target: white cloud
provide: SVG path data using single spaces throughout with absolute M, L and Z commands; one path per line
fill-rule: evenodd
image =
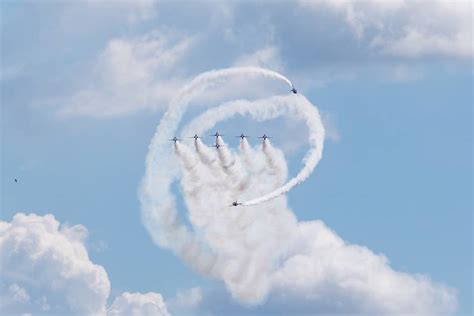
M 440 0 L 427 2 L 403 0 L 379 1 L 353 0 L 355 1 L 300 1 L 300 6 L 319 12 L 327 10 L 341 16 L 346 24 L 360 41 L 368 40 L 368 47 L 383 55 L 411 58 L 418 58 L 426 56 L 433 56 L 469 58 L 473 55 L 472 36 L 472 7 L 470 1 L 444 1 Z
M 237 306 L 231 298 L 223 295 L 221 290 L 199 291 L 199 299 L 196 304 L 176 303 L 186 302 L 191 295 L 178 295 L 174 302 L 170 307 L 173 312 L 195 314 L 218 315 L 222 314 L 251 315 L 259 314 L 268 315 L 431 315 L 451 315 L 457 310 L 456 290 L 431 281 L 427 276 L 394 271 L 390 266 L 387 258 L 379 254 L 375 254 L 366 247 L 347 243 L 321 221 L 298 222 L 293 233 L 288 234 L 288 243 L 281 243 L 274 248 L 275 253 L 279 253 L 277 263 L 267 266 L 266 272 L 260 272 L 268 277 L 268 292 L 264 300 L 257 305 L 244 301 L 243 305 Z M 248 277 L 249 269 L 241 267 L 240 273 L 242 278 Z M 254 287 L 258 288 L 258 284 L 249 283 L 247 290 L 251 293 Z M 257 256 L 250 251 L 243 256 L 249 257 Z M 233 298 L 239 293 L 231 292 Z M 239 282 L 237 275 L 233 282 Z M 255 266 L 260 263 L 254 261 Z
M 174 33 L 166 34 L 155 31 L 138 38 L 126 39 L 113 39 L 109 41 L 105 48 L 98 56 L 93 69 L 91 77 L 87 81 L 87 86 L 76 93 L 66 101 L 66 105 L 60 111 L 61 116 L 82 116 L 103 117 L 124 115 L 145 109 L 161 109 L 165 107 L 167 102 L 181 85 L 182 81 L 178 79 L 178 68 L 177 64 L 188 51 L 192 43 L 192 38 L 187 37 L 177 40 L 180 36 Z
M 2 82 L 25 77 L 25 84 L 36 94 L 28 94 L 28 104 L 59 106 L 58 112 L 62 117 L 83 116 L 99 118 L 121 116 L 146 110 L 160 110 L 164 108 L 175 91 L 180 88 L 185 78 L 205 69 L 222 68 L 231 65 L 259 65 L 288 73 L 302 89 L 306 81 L 310 87 L 321 87 L 329 82 L 350 79 L 372 67 L 384 70 L 387 64 L 429 60 L 425 67 L 439 60 L 462 62 L 472 59 L 472 7 L 470 1 L 417 1 L 401 0 L 379 1 L 320 1 L 278 2 L 267 5 L 244 1 L 221 4 L 202 2 L 198 4 L 125 0 L 112 3 L 108 1 L 82 1 L 80 5 L 69 2 L 29 6 L 28 15 L 37 11 L 45 15 L 50 23 L 38 23 L 36 32 L 42 36 L 7 38 L 11 43 L 6 52 L 0 78 Z M 41 52 L 24 52 L 25 45 L 42 46 Z M 23 28 L 22 21 L 10 20 L 8 29 Z M 103 43 L 101 50 L 96 48 Z
M 147 315 L 152 316 L 169 316 L 166 305 L 161 295 L 157 293 L 148 293 L 144 294 L 136 293 L 131 293 L 125 292 L 115 299 L 113 303 L 108 310 L 108 316 L 145 316 Z
M 48 310 L 57 313 L 84 314 L 104 314 L 106 300 L 110 291 L 110 283 L 104 268 L 91 262 L 83 242 L 87 230 L 81 225 L 69 227 L 59 225 L 52 215 L 41 216 L 20 214 L 14 216 L 12 222 L 0 222 L 0 250 L 2 278 L 1 283 L 1 297 L 7 297 L 6 304 L 2 309 L 9 313 L 33 313 Z
M 34 214 L 26 215 L 22 213 L 17 213 L 11 222 L 0 221 L 0 255 L 1 259 L 0 304 L 2 312 L 6 314 L 51 314 L 74 315 L 106 315 L 106 304 L 110 291 L 110 283 L 106 271 L 102 266 L 95 264 L 90 260 L 84 241 L 87 235 L 87 229 L 81 225 L 70 226 L 62 225 L 52 215 L 38 216 Z M 137 311 L 138 315 L 146 315 L 147 310 L 149 315 L 168 315 L 165 303 L 159 293 L 138 294 L 123 293 L 114 302 L 110 309 L 110 315 L 132 315 L 127 311 Z
M 419 315 L 446 315 L 454 312 L 457 304 L 455 291 L 445 286 L 434 283 L 426 276 L 416 275 L 394 271 L 385 256 L 375 254 L 366 247 L 348 244 L 341 239 L 336 233 L 329 229 L 320 221 L 299 222 L 296 233 L 289 247 L 289 252 L 280 268 L 272 276 L 272 295 L 287 302 L 291 301 L 310 310 L 327 310 L 333 312 L 355 312 L 365 314 L 391 314 L 398 315 L 402 314 Z

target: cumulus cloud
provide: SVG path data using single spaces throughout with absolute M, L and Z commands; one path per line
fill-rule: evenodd
M 145 294 L 125 292 L 116 298 L 108 310 L 108 315 L 111 316 L 159 316 L 169 316 L 166 305 L 161 295 L 157 293 L 147 293 Z
M 110 40 L 103 51 L 99 54 L 95 62 L 91 76 L 87 81 L 86 87 L 81 89 L 65 101 L 66 105 L 59 111 L 61 116 L 82 116 L 103 117 L 123 115 L 145 109 L 161 109 L 165 107 L 167 102 L 182 83 L 177 72 L 177 63 L 188 51 L 192 43 L 192 38 L 173 33 L 166 34 L 163 32 L 155 31 L 137 38 L 118 38 Z
M 273 274 L 272 279 L 274 301 L 279 301 L 283 308 L 285 302 L 293 302 L 310 311 L 322 311 L 334 313 L 390 314 L 397 315 L 403 314 L 422 315 L 442 315 L 453 313 L 456 308 L 456 294 L 454 290 L 442 285 L 432 282 L 427 276 L 415 275 L 394 271 L 389 265 L 388 259 L 384 256 L 375 254 L 366 247 L 346 243 L 333 231 L 328 228 L 320 221 L 299 222 L 294 238 L 291 242 L 290 250 L 279 269 Z
M 4 311 L 12 313 L 41 312 L 49 311 L 56 313 L 89 314 L 103 314 L 106 301 L 110 291 L 110 283 L 104 268 L 91 262 L 83 242 L 87 230 L 81 225 L 68 227 L 59 225 L 52 215 L 42 216 L 19 214 L 15 215 L 11 223 L 1 222 L 0 247 L 2 279 L 1 284 L 2 297 L 6 296 Z
M 472 36 L 472 7 L 470 1 L 448 1 L 440 0 L 427 2 L 404 0 L 376 1 L 308 1 L 302 0 L 299 5 L 319 12 L 324 11 L 331 12 L 341 17 L 345 25 L 351 30 L 358 40 L 365 40 L 369 43 L 368 47 L 383 55 L 390 55 L 399 57 L 416 58 L 427 56 L 435 56 L 463 58 L 469 58 L 473 55 Z
M 206 291 L 199 290 L 198 304 L 186 305 L 187 299 L 176 300 L 171 306 L 173 312 L 186 311 L 190 314 L 199 314 L 218 315 L 223 314 L 248 315 L 262 314 L 281 315 L 442 315 L 454 314 L 457 306 L 456 294 L 455 290 L 432 281 L 427 276 L 394 271 L 390 266 L 387 258 L 380 254 L 375 254 L 366 247 L 347 243 L 321 221 L 298 222 L 288 244 L 275 249 L 275 253 L 286 249 L 279 258 L 277 268 L 267 267 L 270 272 L 268 297 L 258 305 L 237 305 L 230 296 L 224 295 L 220 289 L 213 289 Z M 185 299 L 192 295 L 184 295 Z
M 87 235 L 87 229 L 81 225 L 68 226 L 62 225 L 51 215 L 39 216 L 34 214 L 26 215 L 22 213 L 17 213 L 11 222 L 0 221 L 0 255 L 1 259 L 0 302 L 1 311 L 5 314 L 47 314 L 80 315 L 105 315 L 107 301 L 110 291 L 110 283 L 107 273 L 103 267 L 92 262 L 89 257 L 84 241 Z M 166 306 L 160 294 L 156 293 L 138 294 L 123 293 L 114 303 L 110 310 L 111 315 L 131 315 L 125 311 L 140 310 L 140 305 L 144 306 L 142 311 L 162 311 L 161 315 L 167 315 Z
M 212 291 L 203 293 L 199 304 L 193 305 L 193 312 L 216 315 L 227 312 L 243 315 L 252 315 L 256 313 L 279 315 L 312 315 L 317 314 L 332 315 L 336 314 L 379 315 L 446 315 L 453 314 L 457 307 L 456 290 L 435 282 L 425 275 L 397 272 L 390 267 L 388 259 L 383 255 L 374 253 L 366 247 L 347 243 L 321 221 L 298 222 L 289 240 L 289 244 L 283 243 L 273 251 L 281 253 L 276 263 L 267 266 L 268 295 L 258 304 L 237 306 L 230 297 Z M 257 284 L 248 283 L 248 290 L 250 294 L 259 288 Z M 183 310 L 177 307 L 173 304 L 174 310 Z M 257 254 L 247 253 L 249 257 Z M 236 291 L 231 295 L 240 295 Z M 282 248 L 287 250 L 281 254 Z

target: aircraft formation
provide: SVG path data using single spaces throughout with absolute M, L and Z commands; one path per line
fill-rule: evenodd
M 217 131 L 213 134 L 208 136 L 211 137 L 215 137 L 215 143 L 211 146 L 219 150 L 220 147 L 225 146 L 223 145 L 218 143 L 218 138 L 223 136 L 225 135 L 221 134 Z M 247 135 L 243 134 L 245 133 L 241 133 L 241 134 L 234 137 L 239 138 L 242 140 L 251 136 Z M 242 203 L 239 203 L 237 200 L 228 205 L 234 207 L 242 205 Z M 256 137 L 262 139 L 263 141 L 264 142 L 271 137 L 265 134 L 262 135 L 264 136 Z M 175 143 L 174 144 L 182 140 L 175 136 L 171 139 L 168 140 Z M 202 138 L 198 135 L 196 134 L 187 138 L 193 138 L 195 142 L 196 140 Z
M 212 135 L 208 135 L 211 137 L 215 137 L 215 144 L 211 147 L 215 147 L 217 149 L 225 145 L 218 144 L 217 141 L 218 138 L 223 136 L 225 135 L 218 133 L 220 132 L 216 132 L 216 133 Z M 182 141 L 182 139 L 180 139 L 175 136 L 171 139 L 168 140 L 175 143 L 175 145 L 178 141 Z M 246 135 L 242 133 L 241 135 L 234 136 L 243 140 L 245 138 L 251 137 L 248 135 Z M 263 141 L 273 137 L 271 137 L 265 134 L 263 134 L 263 136 L 256 137 L 262 139 L 263 139 Z M 187 137 L 196 140 L 202 137 L 196 134 L 193 136 Z
M 223 145 L 218 143 L 218 138 L 223 136 L 225 135 L 221 134 L 217 131 L 213 134 L 208 136 L 211 137 L 215 137 L 215 143 L 211 146 L 219 150 L 220 147 L 225 146 Z M 234 137 L 239 138 L 242 140 L 251 136 L 247 135 L 243 134 L 245 133 L 241 133 L 241 134 Z M 263 134 L 263 136 L 256 137 L 262 139 L 263 141 L 264 142 L 271 137 L 265 134 Z M 178 141 L 182 141 L 181 140 L 175 136 L 171 139 L 169 139 L 169 141 L 174 142 L 175 146 Z M 239 203 L 237 200 L 228 205 L 234 207 L 242 205 L 242 203 Z M 196 134 L 187 138 L 193 138 L 195 142 L 196 140 L 202 138 L 198 135 Z
M 213 137 L 215 137 L 215 142 L 213 146 L 211 147 L 215 147 L 217 150 L 224 145 L 222 145 L 217 142 L 218 138 L 223 136 L 225 135 L 221 134 L 217 131 L 213 134 L 208 136 Z M 235 200 L 228 206 L 236 207 L 243 204 Z M 239 135 L 234 137 L 239 138 L 242 140 L 251 136 L 247 135 L 244 135 L 246 134 L 242 133 Z M 264 136 L 257 137 L 263 140 L 263 142 L 264 142 L 271 137 L 265 134 L 262 135 Z M 175 143 L 173 144 L 175 144 L 182 139 L 178 139 L 176 136 L 169 140 Z M 202 138 L 198 135 L 196 134 L 193 136 L 187 137 L 189 138 L 193 138 L 195 142 L 197 139 Z M 297 94 L 298 92 L 297 90 L 293 85 L 291 90 L 289 91 L 293 93 L 293 94 Z

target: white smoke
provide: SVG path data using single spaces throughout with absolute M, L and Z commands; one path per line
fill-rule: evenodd
M 279 74 L 259 68 L 234 68 L 206 73 L 195 78 L 175 99 L 161 121 L 150 145 L 146 163 L 146 171 L 140 193 L 143 221 L 155 242 L 162 247 L 168 248 L 200 273 L 223 281 L 233 297 L 244 304 L 259 304 L 277 290 L 288 285 L 286 277 L 299 278 L 297 270 L 306 269 L 318 272 L 319 278 L 304 277 L 296 281 L 302 284 L 298 289 L 308 288 L 315 297 L 322 295 L 318 300 L 331 301 L 327 293 L 337 293 L 339 297 L 365 295 L 371 303 L 375 301 L 379 283 L 363 284 L 372 266 L 366 263 L 367 259 L 378 262 L 379 273 L 375 271 L 375 277 L 389 275 L 391 284 L 400 284 L 399 291 L 421 284 L 416 278 L 393 271 L 386 262 L 368 250 L 363 257 L 352 255 L 357 246 L 346 246 L 335 235 L 328 239 L 319 238 L 322 243 L 314 246 L 311 242 L 312 236 L 329 236 L 322 225 L 298 223 L 296 217 L 288 207 L 285 194 L 308 177 L 321 159 L 324 139 L 324 129 L 317 109 L 304 96 L 291 94 L 255 100 L 233 100 L 207 110 L 181 129 L 181 138 L 195 134 L 204 135 L 218 123 L 228 120 L 239 114 L 261 122 L 283 116 L 306 124 L 309 132 L 309 149 L 298 174 L 287 182 L 288 170 L 284 154 L 268 140 L 264 140 L 259 147 L 253 147 L 243 138 L 237 149 L 231 148 L 220 135 L 215 141 L 219 148 L 208 147 L 199 139 L 194 140 L 194 144 L 177 142 L 174 146 L 167 140 L 176 134 L 180 121 L 189 102 L 207 88 L 217 84 L 225 84 L 227 78 L 238 75 L 262 75 L 271 79 L 280 80 L 292 87 L 291 82 Z M 393 308 L 359 306 L 354 311 L 425 312 L 433 300 L 439 300 L 442 311 L 451 311 L 455 305 L 454 294 L 449 290 L 424 280 L 416 293 L 428 297 L 414 308 L 411 301 L 391 301 L 399 307 Z M 320 265 L 333 259 L 318 260 L 319 253 L 323 251 L 330 256 L 348 257 L 359 270 L 348 273 L 339 273 L 336 266 Z M 188 225 L 183 224 L 178 218 L 173 186 L 177 180 L 187 211 Z M 351 281 L 355 277 L 358 286 L 340 289 L 338 284 Z M 301 242 L 301 236 L 308 236 L 308 242 Z M 236 207 L 231 205 L 233 201 L 243 204 Z M 325 285 L 335 290 L 324 292 Z M 381 299 L 391 299 L 390 292 Z M 307 227 L 315 227 L 314 232 L 308 231 Z
M 146 163 L 146 170 L 140 193 L 143 221 L 150 232 L 154 241 L 163 246 L 171 249 L 182 257 L 188 257 L 191 251 L 193 255 L 193 266 L 204 273 L 212 273 L 213 255 L 203 249 L 199 240 L 186 226 L 179 222 L 177 215 L 175 198 L 171 192 L 171 186 L 173 182 L 179 176 L 179 171 L 175 162 L 175 154 L 168 141 L 175 133 L 182 117 L 190 101 L 208 88 L 221 83 L 236 76 L 262 76 L 270 79 L 284 82 L 288 87 L 292 87 L 291 82 L 281 74 L 265 69 L 250 67 L 242 67 L 207 72 L 198 76 L 187 85 L 181 91 L 171 103 L 169 109 L 163 116 L 149 147 Z M 236 171 L 232 171 L 233 165 L 226 166 L 226 159 L 230 158 L 230 151 L 223 146 L 219 154 L 218 160 L 223 167 L 222 172 L 234 172 L 234 177 L 230 183 L 235 185 L 238 178 Z M 231 195 L 229 190 L 226 195 L 220 195 L 219 204 L 225 205 L 237 197 Z M 182 161 L 186 166 L 189 153 L 183 150 Z M 224 181 L 217 176 L 212 184 L 220 186 Z M 202 149 L 200 154 L 201 160 L 210 154 L 206 153 L 206 149 Z M 196 146 L 204 147 L 197 142 Z M 180 147 L 177 145 L 178 152 Z
M 322 154 L 324 139 L 324 128 L 322 124 L 320 116 L 315 106 L 310 103 L 304 96 L 288 95 L 290 96 L 278 96 L 255 101 L 241 100 L 230 102 L 209 110 L 193 121 L 183 129 L 183 135 L 188 135 L 194 132 L 200 134 L 210 129 L 219 122 L 230 118 L 237 114 L 242 115 L 249 115 L 256 120 L 261 121 L 273 119 L 279 116 L 291 117 L 297 119 L 305 121 L 309 131 L 309 139 L 310 149 L 306 155 L 304 161 L 304 166 L 298 174 L 287 183 L 275 190 L 264 195 L 247 201 L 242 204 L 245 206 L 256 205 L 267 201 L 288 192 L 294 187 L 306 179 L 314 169 L 321 158 Z

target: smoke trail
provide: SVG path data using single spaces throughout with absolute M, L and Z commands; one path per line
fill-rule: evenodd
M 191 152 L 187 146 L 180 144 L 182 143 L 176 142 L 174 146 L 175 146 L 175 150 L 178 156 L 180 157 L 183 164 L 186 169 L 193 169 L 193 167 L 197 164 L 197 160 L 195 155 Z
M 195 145 L 196 151 L 198 154 L 200 158 L 203 163 L 209 165 L 216 161 L 216 154 L 210 150 L 209 149 L 208 147 L 204 145 L 200 139 L 196 139 L 198 140 L 195 140 Z
M 238 68 L 205 73 L 197 77 L 179 93 L 162 119 L 150 144 L 146 162 L 146 171 L 141 188 L 142 220 L 156 244 L 169 249 L 203 275 L 222 280 L 234 298 L 246 304 L 259 304 L 271 293 L 278 291 L 287 299 L 305 297 L 322 301 L 323 306 L 336 300 L 336 312 L 341 298 L 360 298 L 364 305 L 359 311 L 365 312 L 366 301 L 376 305 L 373 313 L 406 314 L 415 311 L 429 311 L 434 302 L 440 301 L 449 310 L 455 303 L 455 297 L 451 292 L 428 281 L 391 270 L 383 256 L 375 255 L 364 247 L 348 245 L 319 221 L 299 222 L 288 207 L 285 193 L 309 176 L 321 157 L 323 147 L 324 131 L 317 109 L 301 95 L 278 96 L 254 101 L 240 100 L 225 103 L 200 115 L 183 128 L 183 135 L 200 134 L 210 129 L 218 122 L 224 121 L 236 115 L 246 115 L 260 122 L 282 116 L 304 121 L 308 127 L 310 148 L 305 157 L 303 169 L 286 184 L 287 168 L 283 153 L 266 140 L 259 148 L 252 148 L 245 138 L 240 142 L 239 151 L 235 152 L 226 146 L 218 149 L 206 147 L 198 138 L 191 147 L 179 142 L 174 145 L 168 141 L 175 133 L 190 100 L 206 89 L 234 75 L 262 75 L 292 85 L 286 78 L 270 71 L 254 68 Z M 173 183 L 179 179 L 190 226 L 183 224 L 178 218 Z M 233 207 L 228 204 L 235 199 L 245 202 L 246 207 Z M 399 296 L 400 288 L 411 295 Z M 417 307 L 421 296 L 423 303 Z M 217 143 L 225 144 L 222 138 Z
M 240 141 L 240 158 L 244 166 L 249 173 L 256 174 L 260 174 L 265 172 L 265 159 L 262 152 L 257 150 L 253 149 L 245 138 Z
M 256 120 L 261 121 L 272 119 L 284 115 L 293 117 L 304 120 L 309 130 L 309 142 L 311 146 L 304 159 L 304 165 L 298 174 L 284 185 L 260 197 L 244 202 L 245 206 L 256 205 L 269 200 L 286 193 L 303 181 L 309 176 L 314 169 L 321 158 L 324 141 L 324 128 L 318 111 L 307 99 L 302 96 L 291 96 L 278 96 L 270 98 L 253 101 L 242 100 L 232 101 L 215 108 L 210 109 L 192 121 L 189 125 L 184 128 L 183 134 L 190 133 L 190 131 L 204 132 L 212 128 L 216 123 L 232 118 L 235 114 L 243 115 L 249 115 Z
M 196 242 L 194 237 L 186 226 L 180 223 L 177 218 L 175 197 L 171 194 L 171 184 L 177 176 L 177 169 L 173 162 L 173 156 L 167 143 L 169 138 L 174 134 L 190 100 L 220 79 L 230 78 L 235 76 L 252 75 L 267 77 L 276 80 L 281 80 L 291 87 L 291 82 L 278 73 L 268 70 L 250 67 L 235 68 L 206 72 L 193 79 L 172 101 L 167 112 L 163 116 L 150 143 L 145 165 L 145 173 L 139 193 L 139 197 L 142 205 L 142 220 L 156 243 L 171 249 L 178 254 L 182 254 L 182 245 Z
M 269 140 L 264 140 L 262 144 L 262 150 L 265 155 L 266 160 L 270 174 L 271 173 L 277 176 L 275 177 L 276 183 L 275 188 L 281 186 L 284 181 L 287 177 L 287 173 L 288 173 L 286 161 L 284 155 L 282 151 L 273 147 Z
M 235 161 L 232 156 L 227 144 L 224 141 L 222 137 L 218 137 L 216 140 L 216 146 L 220 146 L 217 150 L 218 156 L 221 163 L 221 165 L 226 171 L 230 168 L 235 164 Z
M 185 163 L 192 160 L 181 154 L 186 151 L 180 147 L 178 158 L 187 160 L 181 162 L 183 175 L 180 182 L 183 189 L 184 200 L 187 204 L 188 213 L 190 222 L 202 239 L 215 256 L 212 271 L 214 276 L 224 281 L 230 290 L 239 300 L 249 302 L 258 302 L 267 294 L 272 264 L 281 252 L 274 243 L 284 244 L 285 238 L 289 236 L 289 227 L 293 227 L 294 220 L 292 214 L 285 211 L 286 198 L 282 197 L 271 201 L 263 206 L 251 206 L 244 208 L 234 208 L 221 203 L 241 194 L 245 195 L 256 190 L 268 191 L 279 185 L 284 178 L 280 170 L 285 168 L 278 168 L 268 163 L 266 156 L 270 151 L 266 155 L 260 150 L 251 152 L 262 158 L 262 167 L 258 173 L 246 172 L 244 164 L 241 160 L 241 153 L 234 153 L 229 151 L 227 159 L 234 161 L 235 170 L 231 172 L 221 172 L 215 177 L 204 170 L 211 169 L 199 159 L 196 165 Z M 243 187 L 233 187 L 233 177 L 240 180 L 249 180 L 248 185 Z M 222 171 L 223 167 L 219 161 L 212 166 L 217 170 Z M 242 164 L 242 169 L 237 169 L 238 164 Z
M 233 157 L 228 149 L 223 150 L 214 159 L 208 148 L 198 139 L 195 144 L 197 154 L 196 159 L 188 157 L 187 147 L 181 144 L 176 146 L 184 166 L 190 167 L 197 163 L 193 172 L 197 172 L 201 182 L 199 188 L 194 181 L 185 181 L 185 193 L 193 229 L 206 226 L 206 232 L 204 236 L 197 231 L 192 231 L 178 219 L 175 198 L 172 192 L 172 184 L 178 177 L 179 171 L 175 163 L 175 151 L 167 140 L 175 135 L 179 124 L 189 102 L 208 88 L 236 76 L 260 76 L 282 81 L 291 88 L 291 82 L 280 74 L 268 70 L 251 68 L 233 68 L 203 73 L 190 82 L 172 101 L 167 112 L 163 116 L 150 143 L 145 166 L 146 170 L 139 193 L 142 209 L 142 220 L 156 243 L 171 250 L 190 264 L 202 274 L 227 280 L 228 286 L 232 287 L 231 276 L 226 275 L 227 262 L 237 262 L 237 266 L 247 266 L 249 262 L 233 257 L 233 253 L 220 247 L 214 240 L 229 239 L 234 235 L 241 233 L 238 229 L 258 229 L 265 231 L 267 223 L 278 219 L 269 220 L 265 217 L 278 218 L 275 205 L 280 205 L 279 209 L 285 209 L 286 200 L 277 200 L 266 207 L 267 213 L 258 213 L 257 219 L 250 214 L 256 209 L 250 208 L 246 211 L 236 212 L 221 212 L 215 211 L 227 208 L 229 202 L 237 198 L 248 199 L 256 195 L 262 197 L 248 201 L 244 205 L 254 205 L 274 198 L 290 190 L 292 186 L 307 177 L 321 156 L 324 133 L 317 110 L 302 96 L 275 97 L 254 102 L 241 100 L 242 107 L 234 105 L 237 110 L 250 114 L 257 120 L 266 120 L 282 115 L 292 115 L 305 120 L 310 130 L 310 142 L 311 148 L 306 157 L 306 164 L 297 176 L 285 185 L 275 191 L 274 181 L 268 181 L 261 177 L 251 177 L 246 184 L 245 168 L 249 165 L 237 156 Z M 261 251 L 267 253 L 269 263 L 276 254 L 270 255 L 273 246 L 266 246 L 264 242 Z M 217 122 L 217 115 L 193 132 L 198 132 Z M 214 163 L 222 163 L 222 167 L 226 167 L 231 173 L 215 172 Z M 255 239 L 238 242 L 235 247 L 240 248 L 255 244 Z M 285 239 L 279 235 L 288 229 L 280 227 L 274 234 L 273 240 Z M 228 118 L 236 112 L 229 112 L 224 105 L 221 115 Z M 281 224 L 284 226 L 293 221 L 286 220 Z M 241 169 L 232 172 L 233 165 Z M 206 202 L 202 200 L 202 196 L 209 197 Z M 226 163 L 234 159 L 232 166 Z M 188 177 L 194 176 L 188 169 Z M 208 216 L 202 216 L 206 209 Z M 272 177 L 266 174 L 267 180 Z

